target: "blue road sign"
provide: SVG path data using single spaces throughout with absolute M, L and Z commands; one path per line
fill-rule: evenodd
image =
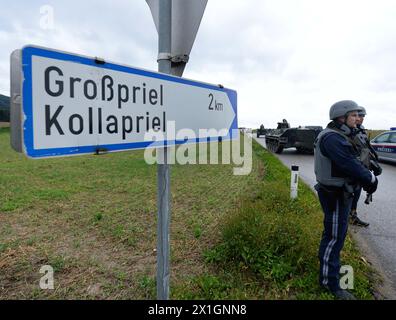
M 73 54 L 35 46 L 27 46 L 20 50 L 15 51 L 11 58 L 11 89 L 12 137 L 14 149 L 25 153 L 28 157 L 37 158 L 95 153 L 99 150 L 111 152 L 194 142 L 200 142 L 217 139 L 233 139 L 232 129 L 237 129 L 237 95 L 236 91 L 218 86 L 105 61 L 101 59 Z

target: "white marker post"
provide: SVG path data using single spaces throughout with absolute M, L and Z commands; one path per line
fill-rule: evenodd
M 290 195 L 292 199 L 293 199 L 297 198 L 298 194 L 298 183 L 299 171 L 299 167 L 293 165 L 291 168 L 291 181 L 290 188 L 291 186 L 291 191 Z

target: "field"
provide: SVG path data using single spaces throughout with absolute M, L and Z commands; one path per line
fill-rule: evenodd
M 145 164 L 142 151 L 41 160 L 29 160 L 9 148 L 9 128 L 2 128 L 0 132 L 0 299 L 155 299 L 156 241 L 156 167 Z M 171 174 L 172 197 L 171 232 L 171 299 L 331 299 L 329 295 L 320 290 L 317 283 L 317 247 L 321 231 L 322 214 L 314 194 L 305 185 L 300 184 L 300 198 L 291 202 L 288 197 L 289 172 L 272 156 L 254 142 L 253 149 L 253 170 L 249 176 L 233 176 L 233 165 L 172 165 Z M 373 272 L 364 262 L 349 238 L 343 258 L 355 268 L 355 292 L 360 298 L 372 299 Z M 44 264 L 54 267 L 55 290 L 39 289 L 40 269 Z

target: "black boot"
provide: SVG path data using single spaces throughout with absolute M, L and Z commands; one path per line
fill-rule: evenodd
M 340 288 L 331 290 L 331 289 L 327 287 L 320 284 L 320 286 L 322 289 L 323 290 L 330 293 L 336 298 L 340 300 L 357 300 L 357 299 L 353 294 L 346 290 Z
M 337 299 L 342 300 L 357 300 L 355 296 L 346 290 L 340 289 L 338 290 L 332 292 L 332 293 Z
M 356 211 L 350 213 L 350 223 L 353 225 L 364 227 L 368 227 L 369 225 L 369 223 L 362 221 L 357 215 Z

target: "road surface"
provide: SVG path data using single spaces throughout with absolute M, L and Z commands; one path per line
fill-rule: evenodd
M 396 165 L 391 164 L 381 163 L 383 172 L 379 179 L 378 191 L 373 196 L 373 202 L 369 205 L 364 205 L 365 195 L 363 191 L 358 206 L 358 215 L 365 221 L 370 223 L 369 228 L 351 227 L 351 230 L 364 252 L 373 263 L 374 267 L 379 268 L 384 275 L 387 282 L 383 289 L 386 298 L 396 299 L 396 194 Z M 291 148 L 283 151 L 281 155 L 275 154 L 286 166 L 298 165 L 300 169 L 300 177 L 312 188 L 316 183 L 314 171 L 313 155 L 308 155 L 298 154 L 295 148 Z M 265 148 L 265 137 L 255 138 Z

